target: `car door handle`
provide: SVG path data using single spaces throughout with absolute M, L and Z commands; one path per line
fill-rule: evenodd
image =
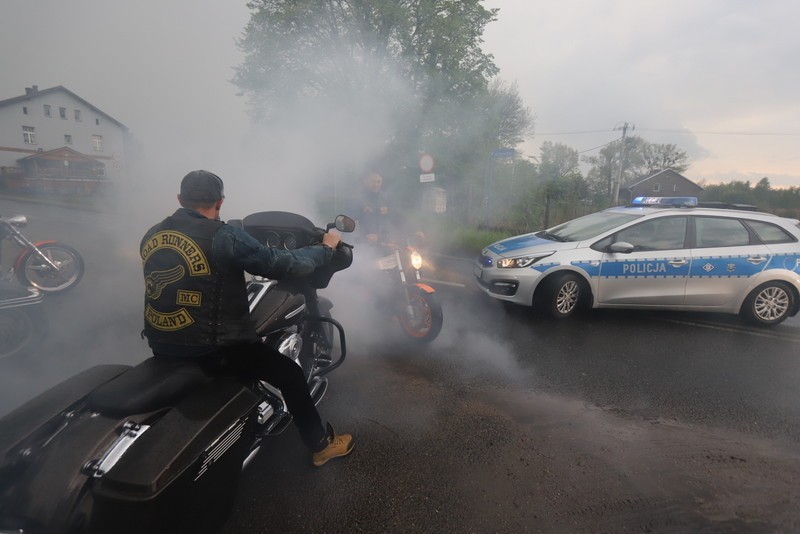
M 679 267 L 687 264 L 689 260 L 683 259 L 671 259 L 673 260 L 668 260 L 668 262 L 671 266 L 675 267 Z
M 747 258 L 748 262 L 755 265 L 762 263 L 768 260 L 768 258 L 761 256 L 751 256 Z

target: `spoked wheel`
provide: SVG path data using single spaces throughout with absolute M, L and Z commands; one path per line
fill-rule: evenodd
M 408 289 L 410 309 L 402 303 L 400 307 L 399 320 L 404 333 L 416 341 L 423 342 L 429 342 L 436 338 L 440 332 L 443 324 L 443 314 L 441 305 L 434 293 L 428 293 L 415 286 Z
M 788 286 L 784 283 L 776 281 L 764 284 L 751 292 L 745 300 L 741 309 L 741 314 L 745 319 L 754 324 L 766 326 L 778 324 L 787 318 L 794 306 L 794 294 Z
M 37 246 L 43 255 L 53 263 L 57 269 L 55 269 L 41 258 L 35 251 L 29 250 L 21 261 L 17 274 L 18 279 L 21 284 L 37 288 L 44 292 L 51 293 L 63 292 L 73 287 L 81 280 L 85 269 L 83 260 L 79 253 L 71 247 L 57 243 L 47 243 Z
M 537 293 L 534 299 L 534 304 L 540 314 L 550 318 L 561 319 L 569 317 L 578 310 L 584 296 L 581 280 L 577 274 L 566 273 L 547 281 L 541 293 Z
M 9 308 L 0 310 L 0 358 L 5 358 L 35 350 L 43 340 L 46 329 L 44 313 L 37 307 L 31 306 L 20 306 L 22 307 Z

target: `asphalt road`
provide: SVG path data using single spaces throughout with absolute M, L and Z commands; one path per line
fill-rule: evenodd
M 463 277 L 467 288 L 441 287 L 445 318 L 443 333 L 432 345 L 419 347 L 404 342 L 397 325 L 364 302 L 357 268 L 340 273 L 326 292 L 349 335 L 347 363 L 335 372 L 319 411 L 340 430 L 354 433 L 357 447 L 350 456 L 314 469 L 293 427 L 271 440 L 242 476 L 236 504 L 224 533 L 263 532 L 598 532 L 720 532 L 800 531 L 800 387 L 800 317 L 769 330 L 750 328 L 734 317 L 656 312 L 595 311 L 563 322 L 542 321 L 521 310 L 510 311 L 472 288 L 468 265 L 451 259 L 438 276 Z M 141 280 L 135 246 L 146 226 L 102 215 L 0 200 L 0 214 L 18 210 L 30 216 L 30 237 L 62 239 L 85 253 L 87 276 L 74 291 L 46 302 L 52 328 L 40 354 L 0 362 L 0 414 L 60 380 L 96 362 L 136 363 L 149 355 L 140 337 Z

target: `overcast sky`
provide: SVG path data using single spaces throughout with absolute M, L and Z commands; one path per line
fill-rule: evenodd
M 674 143 L 689 152 L 692 164 L 686 175 L 691 179 L 712 182 L 769 177 L 773 186 L 800 186 L 800 30 L 800 4 L 794 0 L 600 0 L 564 1 L 492 0 L 485 5 L 500 8 L 498 18 L 485 33 L 485 49 L 493 54 L 503 80 L 517 82 L 521 95 L 536 116 L 536 136 L 522 147 L 526 155 L 538 155 L 538 144 L 544 141 L 562 142 L 590 156 L 600 146 L 621 136 L 616 128 L 625 122 L 635 126 L 633 133 L 655 143 Z M 0 99 L 20 96 L 26 86 L 36 84 L 42 89 L 62 84 L 130 128 L 171 186 L 189 169 L 205 167 L 224 175 L 249 172 L 242 162 L 260 149 L 242 139 L 250 136 L 244 101 L 229 81 L 243 57 L 234 44 L 250 15 L 243 0 L 1 0 L 0 5 Z M 327 157 L 312 147 L 305 153 L 291 155 L 290 161 Z M 288 161 L 282 161 L 274 170 L 280 178 Z

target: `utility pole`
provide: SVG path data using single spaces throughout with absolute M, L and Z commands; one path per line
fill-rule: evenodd
M 618 195 L 624 169 L 625 155 L 625 151 L 626 147 L 625 140 L 628 128 L 630 127 L 631 131 L 635 130 L 635 125 L 624 122 L 621 127 L 619 123 L 614 128 L 614 130 L 622 130 L 620 153 L 620 162 L 617 180 L 614 182 L 612 190 L 611 205 L 616 207 L 618 200 Z

